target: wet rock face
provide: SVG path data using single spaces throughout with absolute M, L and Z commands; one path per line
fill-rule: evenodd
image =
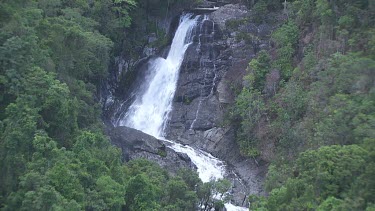
M 212 20 L 203 20 L 201 24 L 196 28 L 194 41 L 187 50 L 184 60 L 181 67 L 177 89 L 175 94 L 174 103 L 177 106 L 173 106 L 172 117 L 169 121 L 171 128 L 184 131 L 189 129 L 202 130 L 206 130 L 215 126 L 215 123 L 219 121 L 220 115 L 216 115 L 220 110 L 220 104 L 215 95 L 217 85 L 227 70 L 230 64 L 229 57 L 223 57 L 219 55 L 227 48 L 226 43 L 222 42 L 222 32 Z
M 266 24 L 257 25 L 244 20 L 235 30 L 226 28 L 225 22 L 229 20 L 239 20 L 247 17 L 250 13 L 245 7 L 238 5 L 226 5 L 209 15 L 208 19 L 203 21 L 196 31 L 195 39 L 186 52 L 180 73 L 172 109 L 166 133 L 167 138 L 193 147 L 202 149 L 225 161 L 237 176 L 241 178 L 242 182 L 234 181 L 234 201 L 241 206 L 245 195 L 254 194 L 263 194 L 262 186 L 266 170 L 266 166 L 261 161 L 245 158 L 240 155 L 239 148 L 235 140 L 234 129 L 229 126 L 222 126 L 228 106 L 234 103 L 235 91 L 242 88 L 243 79 L 249 62 L 262 49 L 267 50 L 271 49 L 269 37 L 274 27 Z M 269 77 L 269 93 L 276 86 L 277 74 L 273 73 Z M 240 33 L 255 37 L 251 40 L 237 38 Z
M 140 158 L 144 158 L 155 162 L 172 173 L 176 173 L 179 169 L 183 168 L 187 168 L 196 169 L 195 165 L 191 161 L 187 155 L 182 153 L 177 152 L 167 147 L 168 143 L 157 139 L 154 137 L 132 128 L 122 126 L 111 129 L 108 133 L 110 136 L 111 142 L 122 150 L 123 159 L 127 161 L 134 159 Z
M 181 68 L 173 105 L 173 110 L 170 114 L 170 119 L 166 134 L 171 139 L 176 139 L 188 130 L 205 131 L 218 126 L 222 125 L 226 105 L 233 103 L 235 98 L 234 92 L 242 87 L 242 78 L 246 73 L 246 69 L 250 60 L 255 57 L 257 52 L 262 49 L 270 49 L 270 43 L 267 37 L 271 34 L 272 27 L 265 24 L 259 25 L 244 22 L 235 32 L 225 28 L 225 22 L 229 20 L 237 20 L 245 18 L 249 13 L 244 6 L 228 4 L 222 7 L 205 18 L 195 32 L 194 42 L 189 47 L 186 52 Z M 239 40 L 236 36 L 240 33 L 244 33 L 257 38 L 252 41 Z

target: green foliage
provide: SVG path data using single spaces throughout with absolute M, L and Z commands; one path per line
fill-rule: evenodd
M 265 0 L 259 0 L 253 7 L 254 13 L 254 19 L 253 17 L 254 22 L 259 23 L 260 23 L 265 20 L 265 19 L 267 15 L 267 4 Z
M 259 120 L 263 112 L 264 107 L 262 104 L 260 92 L 252 89 L 248 89 L 244 88 L 236 100 L 236 110 L 234 112 L 246 121 L 248 121 L 248 124 L 245 124 L 250 127 L 254 127 L 255 125 Z
M 374 103 L 373 95 L 370 90 L 372 86 L 369 77 L 372 73 L 375 64 L 373 60 L 352 55 L 345 56 L 341 55 L 335 55 L 329 62 L 327 69 L 329 71 L 319 73 L 321 80 L 312 84 L 313 88 L 310 95 L 315 99 L 321 99 L 328 103 L 319 104 L 315 101 L 311 101 L 310 105 L 314 105 L 314 110 L 315 116 L 320 116 L 320 121 L 315 124 L 314 133 L 314 140 L 320 143 L 350 144 L 355 143 L 359 143 L 366 138 L 373 137 L 373 134 L 366 129 L 372 120 L 374 113 L 373 107 Z M 320 92 L 321 89 L 325 89 L 325 92 Z M 323 113 L 321 109 L 325 109 Z M 358 133 L 357 131 L 363 131 Z M 329 89 L 324 88 L 329 87 Z
M 358 176 L 365 174 L 366 161 L 370 159 L 369 152 L 358 146 L 354 145 L 341 147 L 342 146 L 323 147 L 318 150 L 307 151 L 301 154 L 297 160 L 294 168 L 296 172 L 295 176 L 287 179 L 283 186 L 272 190 L 266 204 L 263 206 L 270 210 L 300 210 L 309 209 L 325 210 L 329 207 L 339 210 L 346 209 L 363 209 L 369 201 L 365 199 L 361 202 L 362 208 L 356 207 L 357 206 L 344 200 L 353 196 L 346 194 L 358 180 Z
M 278 29 L 272 33 L 272 39 L 276 42 L 277 48 L 277 59 L 273 62 L 273 66 L 281 70 L 282 75 L 284 79 L 288 79 L 291 77 L 293 69 L 292 64 L 293 66 L 292 60 L 295 53 L 296 44 L 297 44 L 299 36 L 299 31 L 298 27 L 295 22 L 291 20 L 284 24 Z
M 230 199 L 227 192 L 228 192 L 231 186 L 230 182 L 224 179 L 220 179 L 216 181 L 212 180 L 209 182 L 199 186 L 198 187 L 197 193 L 199 200 L 198 206 L 200 206 L 202 211 L 206 211 L 214 209 L 219 210 L 223 208 L 224 207 L 224 203 L 228 202 Z M 219 200 L 214 198 L 218 198 L 214 196 L 219 196 Z
M 331 9 L 328 1 L 324 0 L 317 0 L 316 3 L 316 5 L 315 16 L 319 17 L 322 24 L 328 24 L 331 19 L 333 14 L 332 9 Z
M 256 59 L 252 59 L 249 64 L 248 69 L 251 72 L 245 78 L 250 84 L 253 87 L 258 90 L 262 90 L 264 86 L 266 78 L 266 74 L 268 73 L 271 66 L 270 65 L 270 58 L 267 52 L 263 50 L 258 53 L 258 54 Z
M 190 189 L 187 183 L 180 177 L 175 177 L 175 178 L 171 180 L 168 182 L 165 190 L 166 194 L 165 202 L 166 206 L 166 209 L 173 210 L 192 210 L 196 209 L 197 196 L 196 192 L 192 191 L 194 189 Z M 200 183 L 195 183 L 198 184 Z
M 296 18 L 298 24 L 301 25 L 312 22 L 314 20 L 313 11 L 314 13 L 315 4 L 315 0 L 297 0 L 293 2 L 293 8 L 298 11 L 295 11 L 297 17 Z
M 38 132 L 35 136 L 33 143 L 35 151 L 32 156 L 31 160 L 28 164 L 24 175 L 20 177 L 20 186 L 17 191 L 9 195 L 5 204 L 6 210 L 19 209 L 23 208 L 18 206 L 28 205 L 35 208 L 42 207 L 41 209 L 48 209 L 48 207 L 60 207 L 66 209 L 68 206 L 75 210 L 80 210 L 85 207 L 88 207 L 100 200 L 104 200 L 105 206 L 112 207 L 118 199 L 123 200 L 123 193 L 114 191 L 124 190 L 112 180 L 108 170 L 111 166 L 105 166 L 106 161 L 112 165 L 117 164 L 109 161 L 115 159 L 119 160 L 119 153 L 110 155 L 115 157 L 99 158 L 94 158 L 95 154 L 90 157 L 77 156 L 73 151 L 68 151 L 64 148 L 58 148 L 56 142 L 49 138 L 45 132 Z M 102 171 L 93 175 L 86 166 L 90 163 L 98 163 L 101 165 L 94 166 Z M 102 145 L 101 150 L 110 152 L 113 148 L 105 138 L 106 147 Z M 106 185 L 110 186 L 110 190 L 105 190 L 103 179 Z M 125 173 L 122 170 L 118 175 Z M 118 161 L 117 166 L 122 165 Z M 92 192 L 93 188 L 97 191 Z M 87 150 L 90 150 L 89 145 Z
M 276 188 L 280 188 L 288 178 L 292 176 L 292 169 L 289 165 L 285 164 L 280 165 L 278 166 L 274 164 L 273 164 L 269 166 L 267 175 L 267 179 L 265 183 L 265 187 L 266 191 L 270 192 L 272 190 Z
M 72 151 L 57 147 L 57 143 L 51 139 L 43 132 L 38 132 L 35 136 L 33 143 L 35 149 L 31 161 L 27 163 L 26 171 L 20 178 L 19 189 L 8 196 L 4 205 L 6 210 L 23 209 L 27 206 L 34 209 L 70 209 L 77 210 L 88 209 L 111 210 L 121 210 L 124 206 L 128 210 L 143 210 L 147 209 L 158 210 L 170 207 L 179 210 L 190 210 L 195 209 L 197 201 L 197 194 L 194 190 L 201 182 L 196 173 L 189 170 L 184 170 L 175 177 L 171 177 L 167 172 L 151 162 L 144 160 L 134 160 L 124 166 L 121 161 L 121 154 L 119 150 L 111 145 L 101 133 L 84 132 L 78 136 Z
M 370 90 L 372 86 L 369 78 L 375 61 L 363 58 L 353 54 L 349 55 L 345 55 L 336 54 L 330 59 L 324 62 L 324 70 L 316 74 L 317 66 L 311 65 L 310 74 L 312 74 L 308 76 L 296 71 L 295 75 L 301 78 L 293 78 L 285 84 L 282 92 L 274 96 L 278 99 L 277 103 L 269 104 L 269 109 L 275 117 L 271 123 L 273 136 L 278 138 L 278 146 L 282 150 L 278 152 L 289 152 L 289 155 L 298 155 L 297 152 L 312 147 L 316 148 L 323 145 L 342 144 L 360 144 L 363 140 L 374 136 L 369 130 L 374 113 L 373 106 L 373 97 Z M 305 77 L 313 77 L 319 79 L 306 87 L 304 84 Z
M 158 193 L 160 193 L 160 190 L 154 185 L 151 182 L 145 175 L 141 174 L 139 174 L 130 179 L 128 183 L 126 188 L 126 192 L 125 196 L 127 200 L 127 202 L 126 206 L 128 210 L 156 210 L 160 209 L 160 205 L 155 201 L 157 201 Z
M 112 146 L 104 135 L 100 120 L 100 107 L 94 97 L 101 82 L 107 75 L 110 59 L 116 51 L 113 46 L 121 48 L 134 40 L 124 35 L 131 23 L 130 9 L 141 3 L 130 0 L 80 1 L 67 0 L 13 1 L 5 0 L 0 5 L 0 166 L 0 210 L 187 210 L 195 210 L 198 200 L 195 188 L 202 183 L 196 173 L 186 170 L 177 176 L 173 176 L 158 166 L 145 160 L 133 161 L 126 164 L 122 163 L 120 150 Z M 139 35 L 134 32 L 133 36 L 139 40 Z
M 88 82 L 97 83 L 98 81 L 106 76 L 106 72 L 109 61 L 109 52 L 113 44 L 109 39 L 87 27 L 88 23 L 84 23 L 81 25 L 74 20 L 76 18 L 86 22 L 92 22 L 92 20 L 87 20 L 78 13 L 71 18 L 68 16 L 62 16 L 44 19 L 39 27 L 42 31 L 39 36 L 43 39 L 43 45 L 51 46 L 51 55 L 57 72 L 63 74 L 68 74 L 72 77 Z
M 263 100 L 260 92 L 254 89 L 250 89 L 244 88 L 236 99 L 236 104 L 231 114 L 233 118 L 239 118 L 241 122 L 240 125 L 240 129 L 238 130 L 236 139 L 240 146 L 241 153 L 246 156 L 255 156 L 259 155 L 259 151 L 257 150 L 258 142 L 257 138 L 250 133 L 256 126 L 265 112 L 265 108 Z
M 248 44 L 251 44 L 259 40 L 259 38 L 249 33 L 243 32 L 237 32 L 235 38 L 237 42 L 239 42 L 243 40 Z
M 184 180 L 187 185 L 192 189 L 196 187 L 195 186 L 201 182 L 201 181 L 197 172 L 193 171 L 192 171 L 189 169 L 180 169 L 177 175 Z
M 196 210 L 198 201 L 206 200 L 213 201 L 213 193 L 218 189 L 206 183 L 204 185 L 199 178 L 197 173 L 189 169 L 181 169 L 175 177 L 171 177 L 165 170 L 146 160 L 133 160 L 128 163 L 128 175 L 130 179 L 126 187 L 126 195 L 125 193 L 126 202 L 125 206 L 127 210 L 189 210 Z M 202 194 L 200 190 L 204 187 L 208 187 L 205 189 L 207 194 Z M 223 187 L 219 190 L 222 191 Z M 211 183 L 217 183 L 212 181 Z
M 225 24 L 226 28 L 230 30 L 237 30 L 239 26 L 240 26 L 245 23 L 246 23 L 247 20 L 245 19 L 230 19 L 226 21 Z
M 264 80 L 259 57 L 250 61 L 249 73 L 244 79 L 245 89 L 237 96 L 235 105 L 232 111 L 232 121 L 237 127 L 237 137 L 242 153 L 254 155 L 252 149 L 258 149 L 258 155 L 271 162 L 265 186 L 269 193 L 268 197 L 250 196 L 251 210 L 373 210 L 375 201 L 372 196 L 375 192 L 375 187 L 372 179 L 374 175 L 374 121 L 375 117 L 374 90 L 374 74 L 375 66 L 373 46 L 374 5 L 368 1 L 358 0 L 354 1 L 342 0 L 336 1 L 316 0 L 287 1 L 291 12 L 286 22 L 273 32 L 272 38 L 276 45 L 269 53 L 277 52 L 271 63 L 271 68 L 279 69 L 282 74 L 282 80 L 276 94 L 270 97 L 258 92 L 262 91 Z M 263 149 L 267 146 L 265 156 L 259 149 Z M 258 0 L 259 5 L 264 4 Z M 259 112 L 254 112 L 259 107 Z
M 298 41 L 299 35 L 298 30 L 298 26 L 292 21 L 288 21 L 288 22 L 284 24 L 279 28 L 272 34 L 272 37 L 275 41 L 278 46 L 282 46 L 286 44 L 296 45 L 296 44 Z

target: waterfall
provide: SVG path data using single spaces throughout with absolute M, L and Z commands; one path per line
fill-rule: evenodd
M 155 137 L 159 138 L 163 137 L 164 127 L 167 121 L 168 115 L 172 108 L 172 102 L 176 88 L 179 70 L 185 54 L 186 50 L 192 41 L 194 27 L 195 27 L 200 16 L 193 18 L 191 14 L 181 16 L 180 23 L 174 37 L 170 50 L 166 59 L 162 58 L 158 58 L 150 62 L 149 65 L 150 71 L 153 76 L 146 91 L 142 96 L 138 96 L 126 113 L 125 118 L 119 121 L 119 125 L 123 125 L 140 130 Z
M 129 108 L 124 117 L 118 120 L 118 126 L 127 126 L 136 129 L 172 144 L 168 146 L 177 152 L 181 152 L 187 154 L 198 169 L 199 176 L 203 182 L 208 182 L 212 179 L 220 179 L 224 177 L 225 173 L 225 167 L 223 162 L 206 152 L 199 150 L 173 142 L 164 138 L 164 129 L 168 119 L 168 115 L 172 108 L 172 101 L 175 93 L 180 67 L 183 61 L 186 50 L 193 41 L 194 29 L 199 23 L 200 16 L 194 16 L 190 14 L 181 16 L 179 25 L 177 29 L 171 45 L 167 58 L 158 58 L 149 62 L 149 69 L 150 73 L 148 82 L 149 84 L 144 93 L 139 94 Z M 231 207 L 227 210 L 236 210 Z M 206 15 L 203 19 L 207 19 Z M 229 204 L 225 206 L 233 206 Z

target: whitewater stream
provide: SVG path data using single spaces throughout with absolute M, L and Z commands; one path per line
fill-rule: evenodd
M 136 129 L 172 144 L 168 146 L 177 152 L 181 152 L 187 154 L 196 166 L 199 176 L 203 182 L 208 182 L 212 179 L 222 179 L 226 173 L 225 164 L 221 161 L 210 154 L 201 150 L 197 150 L 191 147 L 179 144 L 164 138 L 164 130 L 167 123 L 169 113 L 172 109 L 172 101 L 175 93 L 180 67 L 183 61 L 185 53 L 188 47 L 193 42 L 194 29 L 199 23 L 201 16 L 194 16 L 190 14 L 186 14 L 181 16 L 179 25 L 172 42 L 170 50 L 166 59 L 160 57 L 149 62 L 149 68 L 150 76 L 147 82 L 149 84 L 144 93 L 139 94 L 130 107 L 123 118 L 118 121 L 118 126 L 127 126 Z M 248 210 L 248 208 L 238 207 L 228 203 L 224 205 L 228 211 L 241 211 Z

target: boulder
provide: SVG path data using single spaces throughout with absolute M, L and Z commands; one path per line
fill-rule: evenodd
M 138 130 L 130 128 L 123 126 L 112 128 L 108 133 L 112 143 L 121 149 L 124 160 L 127 161 L 138 158 L 144 158 L 155 162 L 173 174 L 177 172 L 181 168 L 189 168 L 196 169 L 195 165 L 191 161 L 187 155 L 183 153 L 176 152 L 168 147 L 170 143 L 155 138 Z

